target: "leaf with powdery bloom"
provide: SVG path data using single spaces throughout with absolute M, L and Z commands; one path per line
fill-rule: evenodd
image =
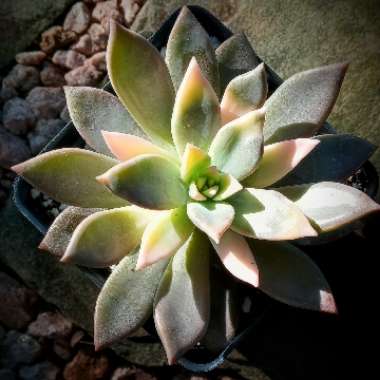
M 108 131 L 129 133 L 141 137 L 146 136 L 125 108 L 115 96 L 103 90 L 89 87 L 66 87 L 64 89 L 66 97 L 67 105 L 70 115 L 75 127 L 86 143 L 98 152 L 103 154 L 110 155 L 110 151 L 106 145 L 100 131 L 105 129 Z
M 167 355 L 169 364 L 173 364 L 187 351 L 198 343 L 206 332 L 209 320 L 210 308 L 209 255 L 209 244 L 206 237 L 198 231 L 194 231 L 186 243 L 178 250 L 165 272 L 156 294 L 154 308 L 154 319 L 156 328 Z
M 223 125 L 249 112 L 259 108 L 263 105 L 266 99 L 268 90 L 267 79 L 264 64 L 262 63 L 254 69 L 233 79 L 228 85 L 224 93 L 221 103 L 221 109 L 222 123 Z
M 182 207 L 174 210 L 162 212 L 158 217 L 149 224 L 145 230 L 141 240 L 141 245 L 136 268 L 138 270 L 150 265 L 161 259 L 172 255 L 182 246 L 192 233 L 194 226 L 188 218 L 186 214 L 186 208 Z
M 221 91 L 223 92 L 232 79 L 253 69 L 258 66 L 260 62 L 245 34 L 243 33 L 236 33 L 221 44 L 215 51 L 216 57 L 219 64 L 221 87 Z
M 160 146 L 169 150 L 173 150 L 170 128 L 170 122 L 174 101 L 174 91 L 168 70 L 164 61 L 157 49 L 149 42 L 141 36 L 125 28 L 111 20 L 110 25 L 110 34 L 107 51 L 107 67 L 112 85 L 119 98 L 140 126 L 149 137 Z
M 138 254 L 135 253 L 122 259 L 120 263 L 114 268 L 101 290 L 96 303 L 94 322 L 94 334 L 95 346 L 97 350 L 101 349 L 132 334 L 145 323 L 152 314 L 152 307 L 155 293 L 164 271 L 168 263 L 168 260 L 163 260 L 140 271 L 134 271 Z
M 187 191 L 183 183 L 180 178 L 180 169 L 176 164 L 166 157 L 159 155 L 146 154 L 139 156 L 117 165 L 102 175 L 97 177 L 98 181 L 112 190 L 112 192 L 134 204 L 145 208 L 163 210 L 176 208 L 186 203 L 187 197 Z
M 54 221 L 47 232 L 39 246 L 39 249 L 48 251 L 54 255 L 61 257 L 65 252 L 74 231 L 79 224 L 87 217 L 104 209 L 94 208 L 67 207 Z
M 257 240 L 250 240 L 250 244 L 256 260 L 260 275 L 260 283 L 259 288 L 271 297 L 288 305 L 311 310 L 321 311 L 329 313 L 337 313 L 336 305 L 330 288 L 325 278 L 319 269 L 309 257 L 299 249 L 289 243 L 283 242 L 273 242 Z
M 223 174 L 220 178 L 218 194 L 212 199 L 215 201 L 223 201 L 229 198 L 243 189 L 243 186 L 234 177 L 229 174 Z
M 187 214 L 193 224 L 208 235 L 214 242 L 219 243 L 220 239 L 224 233 L 230 226 L 234 218 L 234 210 L 232 206 L 226 203 L 218 202 L 217 203 L 209 201 L 210 202 L 203 202 L 199 203 L 195 202 L 191 202 L 187 204 Z
M 239 118 L 232 121 L 221 128 L 213 140 L 210 147 L 209 154 L 211 158 L 211 162 L 222 172 L 227 173 L 240 180 L 250 175 L 258 164 L 261 158 L 263 150 L 263 134 L 262 130 L 264 121 L 264 115 L 260 110 L 256 110 L 244 115 Z
M 290 240 L 317 235 L 307 218 L 302 212 L 300 208 L 280 193 L 274 190 L 270 190 L 247 188 L 229 199 L 229 203 L 235 208 L 235 218 L 230 228 L 243 235 L 254 238 L 269 240 Z
M 184 182 L 189 183 L 195 177 L 199 176 L 200 173 L 205 170 L 209 167 L 211 162 L 210 158 L 207 154 L 197 147 L 191 144 L 187 144 L 185 150 L 184 154 L 182 158 L 181 169 L 181 177 Z
M 93 214 L 82 221 L 75 230 L 61 262 L 69 262 L 88 267 L 99 268 L 108 267 L 119 262 L 124 257 L 135 250 L 139 246 L 141 238 L 146 227 L 158 214 L 158 212 L 144 209 L 132 206 L 102 211 Z
M 207 152 L 209 146 L 216 133 L 220 127 L 220 111 L 218 98 L 208 81 L 204 77 L 198 64 L 194 57 L 190 63 L 177 93 L 171 123 L 171 128 L 174 142 L 180 157 L 184 153 L 187 143 L 194 145 Z
M 228 230 L 223 236 L 218 244 L 212 241 L 215 250 L 226 269 L 237 278 L 256 287 L 259 286 L 259 271 L 253 254 L 245 238 L 242 236 L 230 230 Z
M 107 156 L 86 150 L 74 148 L 64 148 L 44 153 L 17 165 L 12 168 L 17 174 L 21 176 L 33 186 L 57 201 L 74 206 L 90 208 L 111 208 L 124 206 L 129 203 L 121 198 L 113 194 L 106 188 L 97 182 L 95 178 L 117 164 L 117 161 Z
M 168 152 L 158 147 L 147 140 L 143 138 L 134 135 L 116 132 L 102 131 L 102 134 L 105 142 L 112 154 L 118 159 L 122 161 L 126 161 L 137 156 L 145 154 L 153 154 L 168 155 Z
M 266 117 L 264 129 L 265 144 L 270 144 L 284 140 L 302 137 L 309 137 L 314 135 L 322 125 L 328 116 L 336 101 L 348 65 L 344 63 L 325 66 L 295 74 L 284 82 L 265 103 Z
M 355 221 L 367 215 L 380 210 L 380 206 L 364 193 L 355 188 L 338 183 L 332 182 L 321 182 L 315 184 L 293 186 L 276 189 L 296 204 L 308 218 L 312 220 L 322 232 L 326 232 L 331 231 Z
M 301 139 L 288 140 L 265 146 L 263 156 L 257 169 L 249 177 L 244 180 L 245 187 L 262 188 L 267 187 L 275 183 L 296 167 L 319 143 L 319 140 L 313 139 Z
M 213 46 L 207 33 L 191 12 L 187 7 L 183 7 L 172 29 L 168 39 L 165 59 L 167 63 L 175 89 L 178 90 L 179 87 L 192 57 L 196 58 L 203 73 L 214 89 L 217 94 L 219 94 L 219 75 L 218 66 L 215 55 Z

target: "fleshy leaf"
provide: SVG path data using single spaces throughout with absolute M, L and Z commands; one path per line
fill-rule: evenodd
M 259 285 L 259 273 L 254 256 L 245 238 L 242 236 L 230 230 L 225 232 L 218 245 L 212 241 L 214 248 L 226 269 L 233 275 L 239 279 L 256 287 Z
M 170 129 L 170 123 L 175 94 L 167 67 L 161 55 L 153 45 L 141 36 L 125 28 L 111 20 L 110 25 L 110 34 L 107 51 L 107 67 L 112 85 L 119 98 L 143 130 L 159 145 L 172 151 L 172 141 Z
M 191 144 L 187 144 L 185 150 L 184 154 L 182 158 L 181 169 L 181 177 L 184 182 L 189 183 L 193 178 L 198 176 L 201 172 L 209 167 L 211 161 L 209 156 L 204 152 L 202 150 Z
M 147 266 L 148 266 L 161 259 L 173 255 L 185 242 L 191 234 L 194 228 L 191 222 L 186 215 L 186 208 L 182 207 L 174 210 L 164 212 L 149 224 L 142 237 L 140 251 L 136 269 L 138 270 Z
M 218 66 L 212 44 L 207 33 L 191 12 L 187 7 L 183 7 L 172 29 L 167 43 L 166 56 L 166 60 L 175 89 L 179 88 L 192 57 L 196 58 L 204 75 L 212 86 L 217 94 L 219 94 L 219 75 Z
M 226 203 L 217 202 L 217 203 L 209 201 L 200 203 L 194 202 L 187 203 L 187 214 L 193 224 L 208 235 L 214 242 L 219 243 L 220 239 L 224 233 L 230 226 L 234 218 L 234 210 L 232 206 Z
M 260 275 L 260 289 L 274 299 L 292 306 L 331 313 L 337 313 L 336 305 L 329 286 L 325 278 L 319 269 L 310 258 L 299 249 L 289 243 L 283 242 L 273 242 L 257 240 L 251 240 L 250 243 L 255 256 Z
M 259 108 L 263 105 L 266 99 L 268 90 L 267 79 L 264 64 L 262 63 L 254 69 L 233 79 L 228 85 L 224 93 L 221 103 L 221 107 L 222 123 L 223 125 L 249 112 Z
M 178 250 L 165 272 L 156 294 L 154 309 L 154 319 L 157 332 L 165 349 L 170 364 L 175 363 L 177 359 L 201 340 L 205 333 L 208 325 L 210 308 L 209 257 L 209 244 L 206 237 L 198 231 L 194 231 L 186 243 Z
M 317 184 L 293 186 L 276 189 L 294 202 L 301 209 L 304 214 L 314 222 L 321 231 L 326 232 L 334 230 L 376 211 L 380 211 L 380 206 L 364 193 L 357 189 L 339 183 L 329 182 L 315 183 Z
M 180 178 L 180 170 L 176 164 L 166 157 L 159 155 L 147 155 L 139 156 L 119 164 L 97 178 L 98 181 L 110 188 L 112 192 L 128 200 L 134 204 L 145 208 L 156 209 L 172 209 L 185 204 L 187 197 L 187 191 Z
M 325 181 L 341 181 L 345 180 L 355 173 L 360 167 L 372 154 L 375 151 L 376 147 L 365 140 L 355 136 L 346 134 L 338 134 L 334 135 L 325 135 L 317 136 L 313 139 L 320 141 L 320 143 L 298 166 L 285 177 L 278 182 L 275 186 L 299 185 L 297 184 L 315 183 Z
M 263 150 L 263 135 L 262 131 L 264 120 L 264 114 L 258 110 L 249 113 L 227 124 L 220 129 L 211 144 L 209 152 L 212 164 L 217 166 L 222 172 L 228 173 L 237 179 L 240 180 L 250 175 L 253 171 L 261 158 Z
M 60 214 L 59 214 L 50 227 L 39 246 L 39 249 L 48 251 L 54 255 L 61 257 L 65 252 L 74 231 L 79 224 L 87 217 L 104 209 L 96 208 L 97 209 L 74 207 L 68 207 Z
M 264 136 L 266 144 L 271 144 L 279 141 L 301 137 L 309 137 L 315 134 L 326 119 L 334 105 L 336 100 L 347 68 L 347 64 L 333 64 L 295 74 L 284 82 L 265 103 L 266 117 L 264 131 Z
M 119 262 L 124 257 L 135 250 L 139 246 L 141 238 L 145 228 L 149 222 L 157 216 L 158 212 L 144 209 L 133 206 L 126 207 L 109 210 L 101 211 L 91 215 L 82 221 L 75 230 L 69 244 L 61 261 L 66 262 L 72 262 L 76 264 L 88 267 L 99 268 L 108 267 Z
M 263 188 L 267 187 L 275 183 L 296 167 L 319 143 L 320 140 L 299 138 L 300 139 L 288 140 L 265 146 L 263 156 L 258 167 L 253 174 L 244 180 L 245 187 Z
M 207 152 L 210 143 L 220 126 L 220 113 L 219 102 L 215 93 L 208 81 L 204 77 L 196 60 L 193 58 L 190 63 L 177 93 L 173 113 L 171 124 L 172 135 L 179 155 L 182 156 L 188 142 Z
M 223 92 L 232 79 L 239 75 L 243 74 L 255 68 L 260 62 L 245 34 L 243 33 L 237 33 L 222 43 L 215 51 L 216 57 L 219 64 L 221 91 Z
M 102 131 L 103 138 L 111 153 L 118 159 L 122 161 L 126 161 L 137 156 L 144 154 L 152 154 L 169 155 L 166 151 L 158 147 L 147 140 L 143 138 L 129 134 L 114 132 Z
M 95 310 L 95 324 L 94 335 L 95 345 L 97 350 L 101 349 L 135 332 L 138 328 L 142 326 L 152 314 L 152 307 L 155 293 L 163 273 L 168 263 L 168 260 L 163 260 L 140 271 L 134 271 L 138 254 L 135 253 L 122 259 L 120 263 L 116 266 L 102 288 L 98 297 Z
M 221 178 L 218 194 L 212 199 L 216 201 L 221 201 L 225 200 L 229 198 L 243 189 L 243 186 L 232 176 L 228 174 L 224 174 Z
M 86 150 L 74 148 L 63 148 L 39 155 L 12 168 L 16 173 L 22 177 L 33 186 L 57 201 L 67 204 L 81 207 L 96 208 L 111 208 L 125 206 L 128 202 L 111 193 L 108 189 L 103 186 L 96 181 L 96 177 L 117 164 L 117 161 L 107 156 Z
M 229 203 L 235 208 L 235 218 L 231 227 L 235 231 L 246 236 L 259 239 L 272 240 L 290 240 L 310 236 L 316 236 L 317 234 L 300 208 L 287 199 L 284 195 L 276 191 L 259 189 L 247 188 L 229 199 Z
M 107 131 L 127 133 L 141 137 L 146 137 L 145 133 L 141 130 L 129 113 L 115 96 L 103 90 L 89 87 L 64 87 L 67 102 L 67 106 L 72 120 L 77 130 L 87 144 L 100 153 L 110 155 L 110 151 L 105 143 L 101 134 L 101 130 L 107 129 Z

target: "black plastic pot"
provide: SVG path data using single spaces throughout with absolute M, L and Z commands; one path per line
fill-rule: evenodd
M 245 321 L 238 335 L 233 339 L 229 343 L 219 355 L 212 354 L 202 347 L 195 348 L 178 362 L 186 368 L 195 372 L 207 372 L 222 364 L 229 353 L 241 343 L 243 339 L 251 333 L 262 319 L 263 315 L 269 310 L 268 303 L 264 296 L 264 306 L 258 314 L 250 316 L 250 321 Z M 40 212 L 31 196 L 31 186 L 19 176 L 14 182 L 14 201 L 21 214 L 43 234 L 47 231 L 51 222 L 46 215 Z M 222 42 L 232 36 L 232 32 L 227 28 L 215 17 L 206 10 L 198 6 L 189 6 L 192 12 L 208 33 Z M 71 122 L 44 148 L 41 153 L 55 149 L 66 147 L 84 147 L 84 142 Z M 161 27 L 150 39 L 153 45 L 158 49 L 165 47 L 170 33 L 180 10 L 178 9 L 163 23 Z M 376 195 L 378 187 L 378 179 L 376 169 L 367 161 L 363 166 L 361 175 L 366 181 L 367 194 L 372 197 Z M 101 287 L 107 276 L 107 271 L 96 270 L 81 268 L 92 279 L 97 286 Z M 280 78 L 271 68 L 266 65 L 268 76 L 269 91 L 273 92 L 282 82 Z M 321 133 L 335 133 L 334 129 L 326 122 L 321 129 Z M 148 323 L 146 327 L 154 335 L 154 328 Z M 112 92 L 111 84 L 106 84 L 105 89 Z

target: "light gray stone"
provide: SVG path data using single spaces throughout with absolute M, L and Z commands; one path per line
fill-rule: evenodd
M 16 54 L 15 58 L 17 63 L 27 65 L 33 65 L 37 66 L 41 64 L 46 58 L 47 57 L 45 52 L 41 51 L 29 51 L 27 52 L 23 52 Z
M 40 78 L 39 71 L 36 67 L 23 65 L 21 64 L 16 64 L 11 70 L 8 74 L 3 80 L 3 86 L 9 87 L 14 89 L 20 92 L 25 93 L 29 91 L 40 83 Z
M 40 75 L 41 81 L 44 86 L 51 87 L 57 87 L 62 86 L 66 83 L 64 78 L 65 70 L 62 68 L 56 65 L 49 62 L 47 62 L 44 66 L 40 73 Z
M 65 30 L 70 30 L 78 34 L 85 32 L 89 25 L 91 20 L 91 14 L 89 9 L 85 3 L 81 2 L 76 2 L 72 7 L 66 16 L 64 22 L 63 26 Z
M 18 97 L 16 97 L 9 100 L 4 104 L 3 113 L 3 126 L 7 129 L 12 133 L 17 135 L 24 134 L 31 128 L 33 127 L 36 119 L 34 113 L 32 109 L 27 101 Z
M 38 363 L 31 366 L 25 366 L 21 367 L 19 371 L 19 375 L 22 380 L 55 380 L 59 372 L 59 368 L 51 362 L 47 361 L 42 362 Z
M 82 54 L 72 50 L 59 50 L 54 53 L 54 54 L 52 58 L 52 62 L 57 65 L 70 69 L 73 69 L 83 65 L 83 64 L 86 59 L 86 57 Z
M 26 99 L 29 103 L 35 114 L 39 118 L 50 119 L 58 117 L 65 105 L 65 97 L 62 88 L 58 87 L 35 87 L 28 95 Z

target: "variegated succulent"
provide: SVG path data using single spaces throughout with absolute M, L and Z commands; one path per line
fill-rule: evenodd
M 74 147 L 47 152 L 14 167 L 15 171 L 35 187 L 59 201 L 71 205 L 54 221 L 40 247 L 62 257 L 62 261 L 95 268 L 115 266 L 100 293 L 95 312 L 95 345 L 101 348 L 136 331 L 153 314 L 157 330 L 171 364 L 203 338 L 211 328 L 210 304 L 216 301 L 210 297 L 209 262 L 216 256 L 229 274 L 278 300 L 297 307 L 335 313 L 336 306 L 328 284 L 318 268 L 291 240 L 325 234 L 380 209 L 366 194 L 342 183 L 372 154 L 374 147 L 365 141 L 350 135 L 316 135 L 335 103 L 346 70 L 347 64 L 334 64 L 296 74 L 286 81 L 269 97 L 265 65 L 260 63 L 244 35 L 235 35 L 214 49 L 206 32 L 188 9 L 183 8 L 168 39 L 165 58 L 143 37 L 116 24 L 112 23 L 107 54 L 108 74 L 117 97 L 99 89 L 81 87 L 65 89 L 68 107 L 75 127 L 88 145 L 99 153 Z

